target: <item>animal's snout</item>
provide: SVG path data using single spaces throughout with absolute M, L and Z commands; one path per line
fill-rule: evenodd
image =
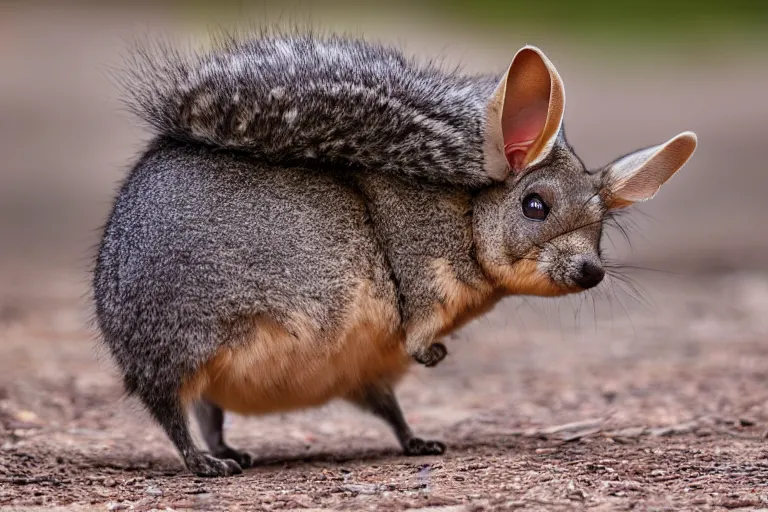
M 574 280 L 578 286 L 584 289 L 592 288 L 598 285 L 604 277 L 605 271 L 600 263 L 590 258 L 584 258 L 578 268 L 577 274 L 574 279 Z

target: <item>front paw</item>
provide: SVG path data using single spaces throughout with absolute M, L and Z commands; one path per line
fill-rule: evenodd
M 434 343 L 423 349 L 415 353 L 410 354 L 416 361 L 428 367 L 434 367 L 444 359 L 447 354 L 447 350 L 444 344 L 437 342 L 439 343 Z

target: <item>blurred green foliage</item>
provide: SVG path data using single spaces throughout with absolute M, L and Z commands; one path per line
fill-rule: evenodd
M 515 0 L 434 0 L 429 2 L 434 10 L 444 15 L 490 26 L 501 26 L 508 24 L 532 23 L 541 26 L 552 26 L 569 32 L 584 33 L 595 32 L 614 35 L 625 35 L 629 32 L 646 33 L 716 33 L 746 30 L 760 30 L 768 26 L 768 0 L 638 0 L 537 0 L 533 1 Z
M 286 18 L 311 19 L 313 14 L 323 12 L 345 17 L 362 17 L 375 19 L 385 13 L 390 18 L 416 14 L 422 18 L 491 32 L 526 29 L 539 32 L 556 31 L 560 34 L 580 39 L 645 40 L 679 38 L 703 44 L 732 39 L 768 40 L 768 0 L 480 0 L 238 0 L 189 0 L 180 3 L 186 12 L 194 11 L 200 14 L 225 11 L 236 12 L 259 11 L 284 13 Z

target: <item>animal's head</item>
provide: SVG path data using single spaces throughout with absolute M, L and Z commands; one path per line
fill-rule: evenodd
M 683 133 L 662 144 L 633 152 L 600 169 L 587 170 L 566 141 L 562 125 L 565 97 L 562 81 L 551 62 L 535 47 L 525 47 L 518 52 L 488 104 L 485 146 L 486 170 L 501 182 L 480 192 L 475 203 L 475 235 L 479 259 L 488 274 L 511 293 L 540 295 L 559 295 L 588 289 L 600 283 L 605 273 L 600 247 L 604 222 L 617 210 L 652 198 L 663 184 L 687 162 L 696 147 L 696 136 L 690 132 Z

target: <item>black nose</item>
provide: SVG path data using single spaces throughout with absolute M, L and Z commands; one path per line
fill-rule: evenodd
M 588 260 L 583 262 L 580 274 L 575 280 L 580 287 L 584 289 L 588 289 L 598 285 L 602 280 L 605 274 L 604 269 L 599 265 Z

